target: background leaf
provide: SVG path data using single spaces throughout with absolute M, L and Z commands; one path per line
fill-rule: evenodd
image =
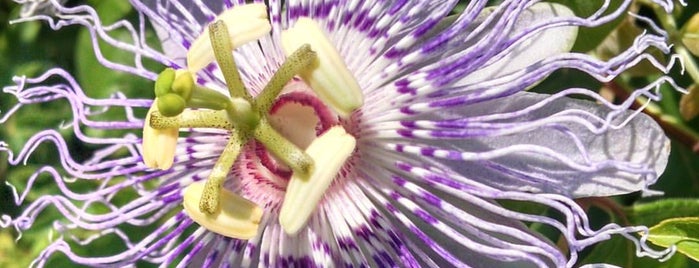
M 627 216 L 630 222 L 636 225 L 654 226 L 664 220 L 680 217 L 699 217 L 699 199 L 662 199 L 654 202 L 639 204 L 635 205 L 628 209 Z
M 573 48 L 574 51 L 582 52 L 586 52 L 596 48 L 623 20 L 626 16 L 621 16 L 610 22 L 600 26 L 592 28 L 582 27 L 579 29 L 578 38 Z M 593 15 L 606 0 L 554 0 L 553 2 L 565 5 L 571 9 L 576 15 L 584 18 Z M 615 10 L 624 2 L 620 0 L 611 0 L 607 10 Z M 610 12 L 604 12 L 605 16 Z
M 123 92 L 128 96 L 148 94 L 152 91 L 152 82 L 148 80 L 136 77 L 132 74 L 115 71 L 102 65 L 98 60 L 93 49 L 93 42 L 89 30 L 81 27 L 75 49 L 75 63 L 77 71 L 77 78 L 84 90 L 92 97 L 104 98 L 117 91 Z M 103 0 L 99 1 L 93 1 L 97 12 L 104 15 L 100 16 L 103 24 L 108 25 L 113 23 L 120 19 L 130 16 L 133 11 L 131 6 L 127 1 L 115 0 Z M 126 51 L 114 48 L 104 42 L 100 41 L 99 46 L 101 52 L 105 58 L 113 62 L 127 64 L 133 64 L 134 58 L 134 54 Z M 129 32 L 123 29 L 110 31 L 110 36 L 118 40 L 126 42 L 133 42 Z
M 677 218 L 666 220 L 657 225 L 650 228 L 650 233 L 647 239 L 658 246 L 669 247 L 673 245 L 677 246 L 677 251 L 682 253 L 695 260 L 699 260 L 699 217 L 691 217 L 687 218 Z

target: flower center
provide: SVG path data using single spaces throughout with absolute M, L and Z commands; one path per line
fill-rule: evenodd
M 254 197 L 252 202 L 242 197 L 260 196 L 266 193 L 248 193 L 249 181 L 229 182 L 237 177 L 261 181 L 278 181 L 281 189 L 288 180 L 279 212 L 280 224 L 287 234 L 294 235 L 305 225 L 333 180 L 355 150 L 356 141 L 339 123 L 338 117 L 347 117 L 362 105 L 363 97 L 358 84 L 317 24 L 310 19 L 300 18 L 295 27 L 282 33 L 282 42 L 287 58 L 260 93 L 254 99 L 244 86 L 233 57 L 232 49 L 245 43 L 233 37 L 243 36 L 245 40 L 258 38 L 270 31 L 264 4 L 253 4 L 231 9 L 221 14 L 193 44 L 188 54 L 189 69 L 185 70 L 165 70 L 158 78 L 155 86 L 156 98 L 144 126 L 143 153 L 145 163 L 150 167 L 165 169 L 171 167 L 179 128 L 220 128 L 230 131 L 228 142 L 205 182 L 197 182 L 185 189 L 183 205 L 190 218 L 209 230 L 232 238 L 248 239 L 256 235 L 262 213 L 260 202 L 267 208 L 270 203 Z M 195 84 L 194 74 L 209 63 L 209 59 L 215 59 L 229 90 L 229 96 Z M 228 176 L 232 169 L 237 176 Z M 209 43 L 201 40 L 209 38 Z
M 284 90 L 270 110 L 269 115 L 270 122 L 272 126 L 298 146 L 303 149 L 307 148 L 315 137 L 328 130 L 330 127 L 339 123 L 337 115 L 328 109 L 326 105 L 315 96 L 305 83 L 296 78 L 286 85 Z
M 282 93 L 271 108 L 268 117 L 272 126 L 291 142 L 303 150 L 304 150 L 319 136 L 330 128 L 339 124 L 338 117 L 324 105 L 300 79 L 295 78 L 287 85 Z M 281 161 L 275 157 L 262 147 L 258 147 L 257 155 L 262 164 L 268 169 L 277 175 L 287 178 L 291 175 L 291 169 Z

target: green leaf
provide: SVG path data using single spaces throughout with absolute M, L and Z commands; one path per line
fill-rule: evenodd
M 668 260 L 663 262 L 659 262 L 658 260 L 646 257 L 642 258 L 634 258 L 633 265 L 626 267 L 632 267 L 643 268 L 647 267 L 658 268 L 680 268 L 684 267 L 689 268 L 697 268 L 697 263 L 691 260 L 685 256 L 681 254 L 675 254 Z M 626 243 L 631 244 L 631 241 Z
M 633 47 L 637 36 L 639 36 L 645 31 L 630 20 L 623 20 L 619 26 L 615 30 L 608 34 L 606 38 L 595 48 L 595 54 L 601 59 L 607 61 L 621 54 L 625 51 Z M 642 61 L 624 72 L 627 74 L 638 77 L 660 74 L 660 70 L 648 61 Z M 647 51 L 650 55 L 661 63 L 665 63 L 665 56 L 658 48 L 649 48 Z
M 633 252 L 632 244 L 622 237 L 615 237 L 610 240 L 602 243 L 598 245 L 582 260 L 580 264 L 606 263 L 622 267 L 630 267 L 632 262 Z
M 577 87 L 594 89 L 602 86 L 601 83 L 589 75 L 579 70 L 567 69 L 555 71 L 540 83 L 531 89 L 533 92 L 549 94 L 554 94 L 565 88 L 570 88 Z
M 578 34 L 578 38 L 574 47 L 573 46 L 573 51 L 582 52 L 586 52 L 595 48 L 622 22 L 625 17 L 623 15 L 608 23 L 592 28 L 580 27 Z M 603 6 L 605 0 L 553 0 L 552 2 L 563 4 L 571 9 L 578 16 L 584 18 L 591 16 Z M 619 8 L 624 1 L 619 0 L 611 0 L 609 6 L 603 14 L 606 15 Z
M 154 98 L 153 82 L 130 73 L 117 71 L 106 67 L 100 63 L 95 55 L 92 38 L 88 29 L 84 28 L 79 32 L 75 51 L 76 76 L 86 95 L 95 98 L 105 98 L 116 92 L 120 92 L 131 98 Z M 104 24 L 108 25 L 122 19 L 132 20 L 137 19 L 136 13 L 127 1 L 115 0 L 101 0 L 94 2 L 96 10 L 100 14 Z M 133 53 L 115 47 L 99 39 L 98 46 L 103 57 L 112 62 L 129 66 L 133 66 L 135 57 Z M 123 136 L 128 130 L 119 131 L 89 128 L 83 131 L 89 136 L 105 137 Z M 127 30 L 121 28 L 107 33 L 114 39 L 127 43 L 133 43 L 134 41 L 131 35 Z M 101 120 L 123 120 L 125 115 L 124 110 L 117 108 L 111 108 L 105 113 L 99 115 Z M 146 42 L 154 49 L 159 49 L 156 35 L 150 28 L 145 31 Z M 155 70 L 164 66 L 147 59 L 143 59 L 143 64 L 146 69 Z M 136 109 L 136 115 L 141 117 L 145 115 L 145 110 Z
M 657 224 L 662 221 L 672 218 L 685 217 L 699 217 L 699 199 L 664 199 L 653 202 L 635 205 L 627 209 L 627 216 L 630 222 L 634 225 L 640 225 L 651 226 Z
M 91 37 L 89 31 L 85 30 L 80 32 L 76 49 L 75 59 L 77 70 L 77 77 L 80 83 L 89 96 L 104 98 L 116 91 L 122 91 L 131 84 L 135 84 L 138 79 L 134 79 L 133 75 L 126 73 L 117 72 L 101 65 L 94 55 Z M 99 46 L 101 52 L 105 58 L 111 61 L 119 63 L 126 63 L 130 60 L 133 60 L 133 54 L 113 48 L 100 41 Z M 111 35 L 117 39 L 127 41 L 129 37 L 127 33 L 120 31 Z
M 678 251 L 699 262 L 699 217 L 690 217 L 688 218 L 675 218 L 664 221 L 650 229 L 648 240 L 657 245 L 665 247 L 676 246 Z
M 132 10 L 132 6 L 128 1 L 108 0 L 88 0 L 89 4 L 92 6 L 97 6 L 97 11 L 103 24 L 110 24 L 115 22 L 121 19 Z
M 610 240 L 602 242 L 593 248 L 588 254 L 583 256 L 577 267 L 587 264 L 605 263 L 627 268 L 644 268 L 648 267 L 657 268 L 693 268 L 697 267 L 696 262 L 691 262 L 688 258 L 681 254 L 675 254 L 670 259 L 663 262 L 649 257 L 636 257 L 636 247 L 631 241 L 621 236 L 613 236 Z
M 661 190 L 665 192 L 664 198 L 681 198 L 691 196 L 699 196 L 699 164 L 699 157 L 689 148 L 678 142 L 673 140 L 670 157 L 668 161 L 668 165 L 665 171 L 656 184 L 651 188 Z
M 37 22 L 30 22 L 32 23 L 27 23 L 26 22 L 25 27 L 20 28 L 19 33 L 20 33 L 19 37 L 21 42 L 26 43 L 34 42 L 37 38 L 41 29 L 41 24 Z
M 77 72 L 77 78 L 88 96 L 103 98 L 117 91 L 122 92 L 130 97 L 139 97 L 145 95 L 152 97 L 153 82 L 146 79 L 139 78 L 132 74 L 113 70 L 102 65 L 96 58 L 90 33 L 87 29 L 83 28 L 78 35 L 78 39 L 75 51 L 75 61 Z M 116 0 L 104 0 L 95 2 L 97 12 L 102 15 L 103 24 L 108 25 L 120 19 L 133 15 L 131 6 L 126 1 Z M 113 62 L 128 65 L 133 65 L 135 55 L 130 52 L 116 48 L 100 40 L 98 44 L 103 57 Z M 129 32 L 123 29 L 108 32 L 112 38 L 128 43 L 133 43 L 133 39 Z M 144 61 L 145 66 L 149 68 L 154 66 L 152 62 Z M 149 31 L 145 34 L 149 37 L 154 37 L 153 32 Z

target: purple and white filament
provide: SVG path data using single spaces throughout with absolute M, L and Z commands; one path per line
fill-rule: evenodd
M 164 266 L 239 267 L 335 266 L 358 267 L 406 266 L 411 267 L 574 267 L 582 250 L 620 234 L 636 244 L 637 255 L 665 259 L 673 250 L 656 251 L 645 244 L 646 226 L 621 226 L 611 223 L 597 229 L 591 227 L 586 212 L 572 199 L 647 191 L 664 170 L 669 152 L 669 140 L 651 118 L 631 109 L 632 101 L 613 105 L 588 88 L 563 88 L 553 96 L 526 92 L 556 70 L 575 69 L 605 83 L 645 60 L 665 74 L 677 64 L 675 57 L 663 64 L 644 51 L 653 48 L 670 55 L 666 32 L 646 32 L 636 37 L 633 47 L 607 61 L 570 51 L 577 28 L 596 27 L 626 14 L 629 0 L 613 11 L 607 0 L 592 17 L 582 18 L 557 5 L 531 0 L 506 0 L 496 7 L 486 7 L 487 1 L 471 1 L 458 17 L 447 17 L 458 1 L 450 0 L 352 1 L 272 1 L 267 1 L 272 33 L 233 51 L 242 79 L 254 97 L 286 58 L 280 46 L 280 33 L 300 17 L 310 17 L 322 27 L 363 90 L 365 104 L 342 124 L 358 143 L 349 168 L 341 171 L 298 236 L 287 236 L 278 223 L 279 202 L 287 183 L 268 172 L 254 152 L 240 160 L 224 186 L 266 209 L 257 236 L 249 240 L 230 239 L 196 225 L 182 209 L 182 190 L 193 182 L 206 179 L 227 141 L 227 132 L 219 129 L 181 129 L 174 166 L 167 170 L 149 170 L 142 161 L 139 134 L 145 122 L 134 112 L 147 110 L 153 100 L 138 99 L 119 93 L 105 99 L 91 98 L 68 72 L 55 68 L 36 78 L 18 76 L 3 90 L 17 99 L 16 107 L 2 107 L 1 124 L 22 107 L 66 99 L 73 111 L 65 120 L 80 141 L 101 147 L 87 162 L 76 161 L 60 132 L 50 128 L 35 134 L 18 153 L 0 141 L 0 151 L 8 152 L 11 166 L 26 164 L 39 144 L 53 144 L 59 153 L 61 166 L 42 166 L 15 192 L 15 202 L 24 208 L 18 217 L 2 216 L 0 226 L 28 232 L 44 210 L 53 207 L 64 217 L 54 222 L 55 237 L 33 264 L 41 267 L 53 254 L 65 254 L 73 263 L 90 266 L 123 266 L 150 262 Z M 229 0 L 130 0 L 139 17 L 135 25 L 125 19 L 105 26 L 91 6 L 66 7 L 59 1 L 18 1 L 32 6 L 14 23 L 41 20 L 56 30 L 75 25 L 89 29 L 98 61 L 111 69 L 154 81 L 162 68 L 185 69 L 187 48 L 221 11 L 246 2 Z M 124 251 L 110 256 L 80 256 L 75 249 L 107 235 L 123 242 Z M 197 74 L 197 83 L 228 94 L 219 70 L 214 63 Z M 27 194 L 42 174 L 49 174 L 61 192 L 27 201 Z M 554 213 L 535 215 L 502 207 L 497 201 L 527 201 L 547 208 Z M 663 76 L 631 94 L 657 101 L 661 84 L 678 88 L 670 77 Z M 134 54 L 132 63 L 113 62 L 103 56 L 99 42 Z M 567 251 L 525 226 L 533 222 L 559 231 Z M 144 39 L 151 25 L 160 38 L 162 50 L 150 47 Z M 153 228 L 147 237 L 135 237 L 124 230 L 134 226 Z M 123 120 L 107 121 L 99 116 L 109 110 L 121 112 Z M 85 129 L 116 130 L 112 136 L 90 136 Z M 148 70 L 143 63 L 147 59 L 161 64 L 159 70 Z M 129 41 L 115 38 L 115 31 L 129 32 Z M 672 0 L 654 0 L 670 12 Z M 125 204 L 113 202 L 125 195 L 131 196 Z

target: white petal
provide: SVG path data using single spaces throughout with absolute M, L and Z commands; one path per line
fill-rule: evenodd
M 577 27 L 555 27 L 543 31 L 537 34 L 527 37 L 523 41 L 516 44 L 510 49 L 505 52 L 506 54 L 501 58 L 488 63 L 459 81 L 458 84 L 472 84 L 506 75 L 513 72 L 521 70 L 543 59 L 556 55 L 570 51 L 575 42 L 577 34 Z M 563 5 L 551 3 L 537 3 L 526 10 L 518 17 L 512 30 L 508 35 L 510 37 L 520 34 L 525 31 L 532 30 L 533 26 L 542 24 L 556 17 L 575 17 L 574 13 L 569 9 Z M 472 24 L 478 25 L 484 21 L 494 10 L 494 8 L 486 8 Z
M 622 128 L 595 134 L 582 125 L 565 118 L 573 111 L 584 111 L 603 118 L 611 110 L 593 102 L 567 98 L 547 99 L 548 95 L 521 92 L 512 96 L 465 107 L 459 111 L 431 116 L 431 120 L 462 118 L 471 118 L 482 115 L 499 115 L 521 111 L 543 101 L 547 101 L 546 105 L 537 110 L 513 117 L 488 120 L 494 128 L 496 123 L 512 123 L 504 131 L 526 126 L 510 133 L 493 136 L 466 137 L 458 139 L 435 139 L 425 142 L 425 146 L 477 155 L 468 161 L 440 161 L 464 176 L 501 190 L 508 190 L 560 194 L 577 197 L 614 195 L 644 190 L 664 171 L 669 154 L 670 142 L 656 122 L 644 114 L 638 114 Z M 516 150 L 494 158 L 486 157 L 479 161 L 480 153 L 509 149 L 513 146 L 525 147 L 528 151 Z M 568 159 L 572 163 L 591 169 L 586 171 L 569 165 L 558 159 L 542 154 L 542 150 L 548 150 Z M 612 125 L 619 124 L 635 111 L 625 111 L 612 121 Z M 597 122 L 589 117 L 578 114 L 577 118 L 585 122 Z

